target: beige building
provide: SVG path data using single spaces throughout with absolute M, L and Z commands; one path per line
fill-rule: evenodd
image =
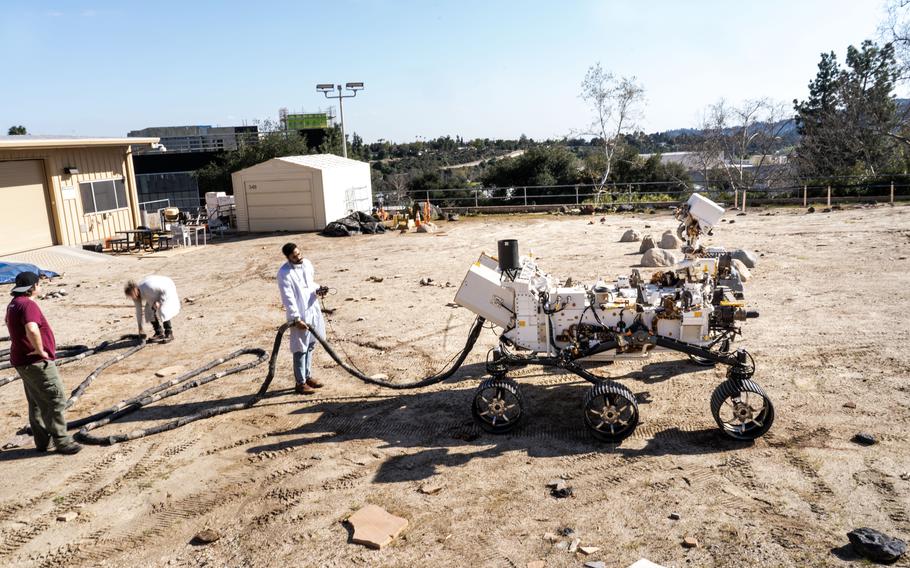
M 73 246 L 102 242 L 106 238 L 115 236 L 115 231 L 132 229 L 141 224 L 130 145 L 150 145 L 158 142 L 158 138 L 84 138 L 24 136 L 0 136 L 0 256 L 59 244 Z
M 231 174 L 236 202 L 237 227 L 240 231 L 263 232 L 283 230 L 294 231 L 321 231 L 327 224 L 354 211 L 370 212 L 372 202 L 371 171 L 368 163 L 328 154 L 274 158 Z

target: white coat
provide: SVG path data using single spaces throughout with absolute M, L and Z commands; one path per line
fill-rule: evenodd
M 277 276 L 277 281 L 282 302 L 286 311 L 287 321 L 301 320 L 322 336 L 325 337 L 325 324 L 316 292 L 319 287 L 315 280 L 315 272 L 312 263 L 304 258 L 299 268 L 287 262 L 280 267 Z M 290 329 L 291 352 L 303 352 L 312 348 L 316 343 L 316 339 L 308 331 L 294 327 Z
M 144 302 L 144 313 L 146 321 L 151 322 L 156 318 L 161 323 L 172 320 L 180 311 L 181 305 L 174 282 L 168 277 L 156 275 L 151 275 L 144 278 L 138 283 L 138 287 L 140 295 L 139 299 L 135 300 L 136 316 L 140 332 L 143 327 L 143 312 L 142 305 Z M 155 302 L 159 302 L 159 307 L 156 313 Z

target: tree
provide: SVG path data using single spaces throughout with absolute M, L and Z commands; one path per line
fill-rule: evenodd
M 889 43 L 881 47 L 867 40 L 858 48 L 851 46 L 847 49 L 846 69 L 840 69 L 834 53 L 823 54 L 816 77 L 809 85 L 809 97 L 804 101 L 794 100 L 797 128 L 802 138 L 795 154 L 801 174 L 819 179 L 853 175 L 875 175 L 891 166 L 897 158 L 896 143 L 910 144 L 910 140 L 899 133 L 899 120 L 893 95 L 897 72 L 893 45 Z
M 9 127 L 8 131 L 8 135 L 26 135 L 27 133 L 26 127 L 21 125 L 13 126 Z
M 303 155 L 311 153 L 306 137 L 301 135 L 296 131 L 273 130 L 274 123 L 267 121 L 261 126 L 265 130 L 256 139 L 238 141 L 238 148 L 224 153 L 216 160 L 194 172 L 202 191 L 223 191 L 232 186 L 231 173 L 255 165 L 276 157 Z
M 773 185 L 781 178 L 785 168 L 779 167 L 781 159 L 776 155 L 783 145 L 783 131 L 790 126 L 785 105 L 767 98 L 748 99 L 737 105 L 730 105 L 723 98 L 708 107 L 702 120 L 702 138 L 695 151 L 693 160 L 708 186 L 711 181 L 722 182 L 724 186 L 735 191 L 751 190 L 757 185 L 768 187 Z
M 636 81 L 635 77 L 622 77 L 618 79 L 611 73 L 604 70 L 599 62 L 589 67 L 581 85 L 582 89 L 581 98 L 590 104 L 594 113 L 594 120 L 585 134 L 598 137 L 604 158 L 604 169 L 598 185 L 602 188 L 610 177 L 614 156 L 622 140 L 621 134 L 635 129 L 635 122 L 640 116 L 639 106 L 644 101 L 644 89 Z

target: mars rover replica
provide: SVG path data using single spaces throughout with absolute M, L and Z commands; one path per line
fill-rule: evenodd
M 618 443 L 632 434 L 640 420 L 636 397 L 622 384 L 593 374 L 583 367 L 582 362 L 646 357 L 659 350 L 684 352 L 697 365 L 728 365 L 726 380 L 715 388 L 709 402 L 714 419 L 725 434 L 737 440 L 752 440 L 769 431 L 774 419 L 774 407 L 762 388 L 751 379 L 755 370 L 754 359 L 743 349 L 732 350 L 732 343 L 741 334 L 740 323 L 759 314 L 745 309 L 742 281 L 730 253 L 723 249 L 699 247 L 698 238 L 717 224 L 725 209 L 696 193 L 676 213 L 686 259 L 669 269 L 655 272 L 647 281 L 636 271 L 611 283 L 600 281 L 590 285 L 561 286 L 555 278 L 541 270 L 530 257 L 520 257 L 516 240 L 498 241 L 498 260 L 484 254 L 470 267 L 454 301 L 502 329 L 497 347 L 488 354 L 487 370 L 491 377 L 480 384 L 472 402 L 472 415 L 480 427 L 491 433 L 506 433 L 526 420 L 526 406 L 518 383 L 507 376 L 510 370 L 532 364 L 561 367 L 593 383 L 583 400 L 583 422 L 597 440 Z

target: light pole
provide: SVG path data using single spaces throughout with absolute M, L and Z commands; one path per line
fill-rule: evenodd
M 341 126 L 343 157 L 347 158 L 346 141 L 344 127 L 343 98 L 351 98 L 355 97 L 358 91 L 364 89 L 364 82 L 349 82 L 344 85 L 347 90 L 352 91 L 352 94 L 344 94 L 341 85 L 325 84 L 316 84 L 317 91 L 323 93 L 325 97 L 329 99 L 334 98 L 338 99 L 339 103 L 339 109 Z M 329 93 L 336 93 L 337 86 L 337 94 L 330 95 Z

